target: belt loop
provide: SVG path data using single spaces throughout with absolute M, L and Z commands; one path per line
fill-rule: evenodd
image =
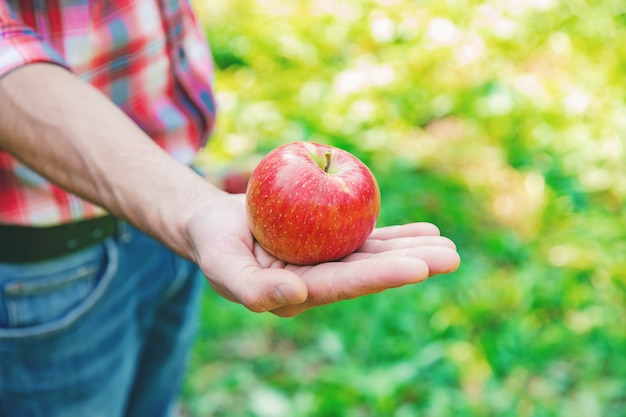
M 123 243 L 128 243 L 132 238 L 132 236 L 130 228 L 128 223 L 122 220 L 118 220 L 117 235 L 118 240 Z

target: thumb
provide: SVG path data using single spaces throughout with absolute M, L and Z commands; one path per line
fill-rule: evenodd
M 295 273 L 282 269 L 264 269 L 256 262 L 252 261 L 244 265 L 222 259 L 218 268 L 212 267 L 212 274 L 207 274 L 209 284 L 221 295 L 230 300 L 241 304 L 253 312 L 263 312 L 272 310 L 279 307 L 303 303 L 308 298 L 308 290 L 303 280 Z M 233 268 L 234 264 L 239 267 Z
M 252 271 L 244 287 L 241 292 L 244 296 L 240 298 L 240 302 L 249 309 L 256 312 L 265 311 L 269 311 L 282 306 L 298 304 L 305 302 L 308 296 L 308 289 L 301 277 L 294 273 L 283 269 L 264 269 L 259 267 L 257 270 Z

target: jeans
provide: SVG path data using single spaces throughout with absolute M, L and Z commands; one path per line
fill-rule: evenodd
M 59 259 L 28 264 L 0 263 L 0 417 L 116 417 L 145 416 L 156 417 L 170 415 L 183 379 L 186 361 L 197 326 L 197 312 L 202 281 L 198 268 L 131 226 L 122 223 L 118 234 L 96 245 Z

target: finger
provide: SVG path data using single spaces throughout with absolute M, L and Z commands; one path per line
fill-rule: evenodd
M 350 262 L 337 262 L 321 264 L 304 271 L 301 275 L 308 285 L 309 295 L 304 303 L 297 305 L 284 306 L 271 311 L 276 315 L 287 317 L 293 316 L 309 308 L 380 292 L 385 290 L 423 281 L 429 276 L 429 270 L 427 264 L 419 258 L 405 257 L 394 257 L 378 258 L 374 257 Z
M 426 236 L 436 236 L 440 235 L 439 229 L 433 224 L 425 222 L 419 222 L 415 223 L 400 225 L 389 226 L 375 229 L 371 234 L 371 238 L 384 240 L 394 238 L 403 237 Z
M 460 258 L 457 252 L 451 248 L 444 246 L 419 246 L 414 247 L 395 249 L 387 251 L 375 253 L 366 253 L 356 252 L 343 259 L 343 261 L 350 262 L 358 261 L 367 259 L 392 257 L 396 258 L 401 257 L 407 257 L 418 258 L 425 262 L 429 270 L 429 276 L 433 276 L 439 274 L 445 274 L 450 273 L 458 269 L 460 262 Z
M 253 312 L 262 312 L 269 311 L 284 305 L 299 304 L 306 300 L 308 291 L 305 284 L 297 275 L 287 270 L 254 268 L 247 271 L 231 271 L 229 276 L 238 278 L 225 283 L 223 279 L 210 277 L 209 282 L 216 291 L 226 298 L 242 305 Z
M 439 246 L 446 247 L 456 250 L 456 245 L 450 239 L 440 236 L 421 236 L 417 237 L 402 237 L 385 240 L 369 239 L 356 251 L 367 253 L 378 253 L 392 250 L 424 246 Z
M 240 280 L 237 286 L 234 290 L 238 296 L 238 301 L 251 311 L 258 312 L 262 312 L 269 311 L 284 305 L 300 304 L 304 302 L 308 295 L 308 290 L 305 284 L 297 274 L 283 269 L 266 269 L 258 268 L 251 273 L 248 278 Z
M 262 268 L 242 241 L 243 248 L 238 248 L 238 244 L 230 243 L 223 246 L 230 250 L 221 253 L 219 262 L 207 262 L 203 268 L 211 286 L 220 294 L 230 300 L 240 303 L 250 310 L 256 312 L 268 311 L 287 304 L 300 304 L 307 298 L 308 292 L 305 282 L 295 273 L 287 270 L 277 268 L 269 269 Z

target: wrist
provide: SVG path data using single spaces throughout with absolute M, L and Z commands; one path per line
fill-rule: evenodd
M 198 252 L 198 244 L 199 240 L 205 240 L 214 233 L 211 229 L 221 221 L 216 217 L 228 211 L 227 206 L 229 201 L 233 196 L 225 192 L 201 177 L 196 175 L 195 179 L 187 184 L 179 201 L 183 202 L 180 207 L 181 213 L 173 218 L 180 220 L 177 223 L 177 234 L 182 237 L 181 248 L 178 252 L 183 256 L 196 263 L 200 263 L 200 258 Z
M 199 194 L 189 215 L 184 218 L 184 234 L 187 240 L 187 246 L 190 250 L 187 257 L 199 265 L 206 271 L 210 271 L 215 264 L 220 262 L 223 254 L 223 248 L 229 245 L 234 240 L 242 242 L 252 250 L 253 240 L 247 225 L 245 210 L 244 195 L 229 194 L 209 184 L 210 190 L 203 196 Z

